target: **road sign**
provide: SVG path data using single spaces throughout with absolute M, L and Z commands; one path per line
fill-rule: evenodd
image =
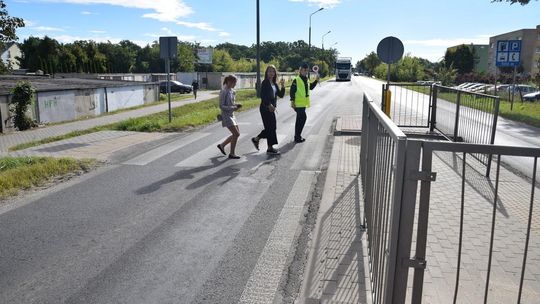
M 497 40 L 496 63 L 496 67 L 516 67 L 520 65 L 521 44 L 521 40 Z
M 198 62 L 200 64 L 212 64 L 213 54 L 213 49 L 211 48 L 199 48 L 197 51 L 197 55 L 199 59 Z
M 160 51 L 160 58 L 163 59 L 172 59 L 177 57 L 177 37 L 173 36 L 169 37 L 159 37 Z
M 399 39 L 395 37 L 389 36 L 380 41 L 377 47 L 377 54 L 380 59 L 385 63 L 389 64 L 394 63 L 400 60 L 404 52 L 404 48 L 403 44 Z

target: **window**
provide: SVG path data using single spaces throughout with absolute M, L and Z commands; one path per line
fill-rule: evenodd
M 536 49 L 536 53 L 540 53 L 540 47 L 537 47 Z
M 538 40 L 540 40 L 540 34 L 538 34 Z

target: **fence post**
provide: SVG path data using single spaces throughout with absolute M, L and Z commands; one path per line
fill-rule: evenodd
M 404 169 L 399 177 L 396 175 L 396 183 L 400 182 L 403 185 L 400 193 L 401 205 L 399 212 L 397 214 L 399 217 L 397 234 L 398 238 L 396 250 L 395 270 L 394 273 L 389 273 L 389 276 L 394 276 L 393 286 L 388 286 L 393 289 L 393 298 L 391 303 L 401 304 L 405 302 L 407 291 L 408 272 L 412 261 L 410 257 L 414 222 L 416 198 L 418 183 L 416 177 L 419 170 L 422 141 L 408 140 L 406 145 Z
M 381 105 L 381 109 L 384 113 L 385 112 L 386 104 L 385 105 L 386 97 L 386 92 L 389 88 L 388 89 L 387 84 L 383 84 L 382 87 L 382 92 Z
M 436 129 L 437 113 L 437 104 L 438 86 L 434 85 L 430 87 L 432 91 L 430 95 L 431 101 L 431 108 L 430 127 L 430 132 L 434 132 L 435 127 Z
M 460 105 L 461 95 L 461 91 L 458 90 L 457 95 L 456 106 L 455 123 L 454 128 L 453 141 L 456 142 L 457 142 L 459 125 Z
M 496 131 L 497 124 L 500 106 L 500 97 L 497 97 L 495 101 L 495 107 L 494 111 L 495 111 L 493 119 L 491 134 L 490 143 L 492 145 L 494 144 Z M 488 160 L 486 172 L 486 177 L 490 177 L 491 164 L 493 155 L 489 153 L 488 158 Z

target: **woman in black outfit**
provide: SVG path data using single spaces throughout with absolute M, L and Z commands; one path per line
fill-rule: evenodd
M 262 117 L 264 128 L 259 135 L 251 139 L 252 142 L 257 150 L 259 150 L 259 142 L 261 138 L 266 138 L 267 142 L 267 154 L 276 155 L 280 153 L 280 152 L 272 146 L 278 144 L 276 132 L 276 120 L 275 111 L 277 104 L 277 97 L 283 98 L 285 94 L 285 88 L 283 79 L 280 80 L 281 90 L 277 83 L 277 71 L 274 65 L 270 65 L 266 68 L 264 80 L 261 85 L 260 98 L 261 96 L 260 112 Z

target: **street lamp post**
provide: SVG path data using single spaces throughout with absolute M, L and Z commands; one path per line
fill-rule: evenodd
M 323 35 L 322 36 L 322 50 L 324 50 L 324 37 L 332 32 L 331 31 L 330 29 L 328 32 Z
M 310 14 L 309 21 L 309 38 L 308 53 L 310 57 L 311 55 L 311 19 L 312 15 L 313 15 L 318 12 L 323 10 L 324 8 L 323 6 L 316 11 Z

